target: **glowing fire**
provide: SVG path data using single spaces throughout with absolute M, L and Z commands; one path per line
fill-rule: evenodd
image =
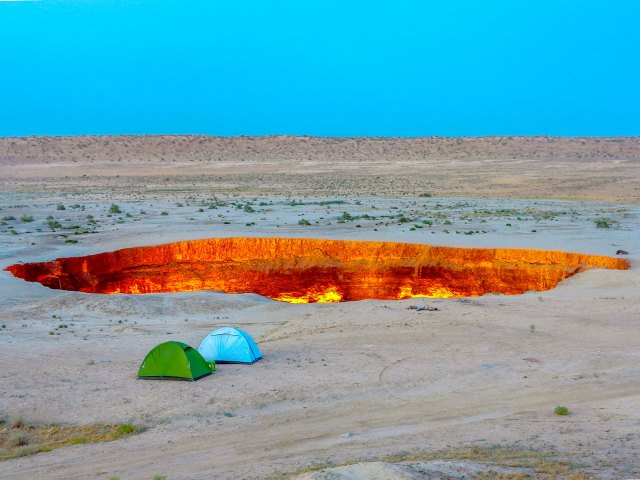
M 401 287 L 397 297 L 398 299 L 417 298 L 447 298 L 467 296 L 469 295 L 457 295 L 446 287 L 438 286 L 433 286 L 426 289 L 426 293 L 413 293 L 413 286 L 404 286 Z
M 296 296 L 284 293 L 275 298 L 276 300 L 291 303 L 336 303 L 342 301 L 342 295 L 338 292 L 336 287 L 330 287 L 321 292 L 310 291 L 301 296 Z
M 487 293 L 518 294 L 531 290 L 549 290 L 567 277 L 591 268 L 628 269 L 628 264 L 623 259 L 554 251 L 515 249 L 469 249 L 386 242 L 272 238 L 231 238 L 188 241 L 156 246 L 131 248 L 83 257 L 63 258 L 51 262 L 16 264 L 7 268 L 14 276 L 52 288 L 92 293 L 129 294 L 207 290 L 216 290 L 229 293 L 254 293 L 288 303 L 338 302 L 367 299 L 444 298 L 482 295 Z

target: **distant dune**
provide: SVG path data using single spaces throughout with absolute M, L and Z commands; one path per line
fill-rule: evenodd
M 190 188 L 240 192 L 246 191 L 279 192 L 286 186 L 291 194 L 326 194 L 332 192 L 353 192 L 372 195 L 461 195 L 485 197 L 522 197 L 568 198 L 640 203 L 640 137 L 589 138 L 585 137 L 509 137 L 337 138 L 278 136 L 261 137 L 146 136 L 21 137 L 0 139 L 0 185 L 10 190 L 28 188 L 29 182 L 37 185 L 46 180 L 47 187 L 66 188 L 70 179 L 79 178 L 76 184 L 94 187 L 104 182 L 106 177 L 122 182 L 128 178 L 153 186 L 160 181 L 174 185 L 187 182 Z M 22 180 L 18 187 L 11 180 Z
M 638 323 L 640 308 L 640 138 L 428 138 L 410 139 L 275 137 L 142 136 L 138 137 L 0 138 L 0 479 L 154 478 L 350 479 L 467 478 L 640 478 L 639 441 Z M 215 374 L 195 383 L 138 381 L 135 376 L 148 351 L 170 339 L 196 346 L 213 330 L 228 325 L 241 327 L 256 339 L 265 358 L 253 365 L 220 365 Z M 148 295 L 96 294 L 47 288 L 22 277 L 56 287 L 94 285 L 99 275 L 116 287 L 94 291 L 157 292 Z M 90 443 L 106 425 L 146 429 L 113 442 Z M 565 279 L 553 290 L 541 289 L 589 264 L 614 265 L 629 261 L 629 270 L 590 270 Z M 531 290 L 522 294 L 443 298 L 458 293 Z M 65 427 L 65 448 L 48 450 L 57 427 Z M 211 283 L 214 264 L 222 265 L 219 276 L 242 290 Z M 189 291 L 193 286 L 254 293 L 232 295 L 213 290 Z M 340 291 L 343 286 L 366 285 L 357 296 Z M 338 299 L 361 301 L 304 304 L 299 301 Z M 143 286 L 172 282 L 163 293 Z M 538 200 L 558 197 L 612 202 Z M 465 287 L 455 292 L 441 278 Z M 149 247 L 181 241 L 176 247 Z M 554 413 L 565 405 L 568 416 Z M 322 288 L 308 289 L 320 278 Z M 532 282 L 520 272 L 530 269 Z M 595 261 L 591 255 L 614 257 Z

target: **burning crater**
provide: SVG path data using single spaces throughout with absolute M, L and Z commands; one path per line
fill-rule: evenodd
M 553 251 L 512 249 L 452 248 L 403 243 L 279 238 L 217 238 L 213 239 L 178 242 L 164 245 L 132 248 L 82 257 L 61 258 L 50 262 L 17 264 L 5 268 L 15 276 L 31 282 L 38 282 L 50 288 L 95 293 L 114 294 L 118 293 L 135 294 L 205 290 L 215 290 L 230 293 L 253 293 L 290 303 L 334 302 L 370 299 L 439 298 L 477 296 L 489 293 L 520 294 L 530 290 L 546 290 L 554 288 L 560 281 L 582 271 L 594 268 L 629 269 L 627 262 L 617 258 Z

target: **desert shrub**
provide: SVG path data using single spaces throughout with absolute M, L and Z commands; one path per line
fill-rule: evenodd
M 168 212 L 164 211 L 163 211 L 159 214 L 162 216 L 167 216 L 168 214 Z
M 59 203 L 58 205 L 57 203 L 56 210 L 57 210 L 61 211 L 66 210 L 65 206 L 61 203 Z
M 610 228 L 611 225 L 610 224 L 608 221 L 600 219 L 595 221 L 595 224 L 597 228 Z
M 17 448 L 13 451 L 13 457 L 22 457 L 32 455 L 41 452 L 46 452 L 51 450 L 52 448 L 42 445 L 33 444 L 35 445 L 28 445 Z
M 29 215 L 23 215 L 20 220 L 24 223 L 29 223 L 34 221 L 34 217 Z
M 298 221 L 298 224 L 301 225 L 308 226 L 312 224 L 307 220 L 303 218 Z
M 109 211 L 109 213 L 113 214 L 117 214 L 122 213 L 122 212 L 119 206 L 115 204 L 111 204 Z
M 18 447 L 28 445 L 33 441 L 33 436 L 29 432 L 18 430 L 11 433 L 8 438 L 8 442 L 11 446 Z
M 131 424 L 127 423 L 128 424 L 122 424 L 117 427 L 115 434 L 116 438 L 117 438 L 135 433 L 135 432 L 139 431 L 139 428 Z
M 554 412 L 556 415 L 565 416 L 569 414 L 569 411 L 567 407 L 565 406 L 557 406 L 556 408 L 555 406 Z
M 14 429 L 23 427 L 25 424 L 23 417 L 19 416 L 15 416 L 11 418 L 10 419 L 8 423 L 9 427 Z

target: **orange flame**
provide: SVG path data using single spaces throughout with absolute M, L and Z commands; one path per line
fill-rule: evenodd
M 457 294 L 449 289 L 445 287 L 440 286 L 436 286 L 430 287 L 425 290 L 428 293 L 413 293 L 413 286 L 401 286 L 397 298 L 397 299 L 420 298 L 448 298 L 470 296 L 467 294 Z
M 487 293 L 518 294 L 531 290 L 549 290 L 567 277 L 591 268 L 628 269 L 628 262 L 618 258 L 553 251 L 514 249 L 486 249 L 435 247 L 425 245 L 387 242 L 274 238 L 228 238 L 178 242 L 164 245 L 132 248 L 82 257 L 63 258 L 50 262 L 19 264 L 6 267 L 14 276 L 53 288 L 93 293 L 130 294 L 207 290 L 215 290 L 231 293 L 254 293 L 289 303 L 337 302 L 367 299 L 444 298 L 482 295 Z
M 321 292 L 310 291 L 301 296 L 297 296 L 285 293 L 282 294 L 275 298 L 275 300 L 291 303 L 336 303 L 342 301 L 342 295 L 338 292 L 336 287 L 330 287 Z

